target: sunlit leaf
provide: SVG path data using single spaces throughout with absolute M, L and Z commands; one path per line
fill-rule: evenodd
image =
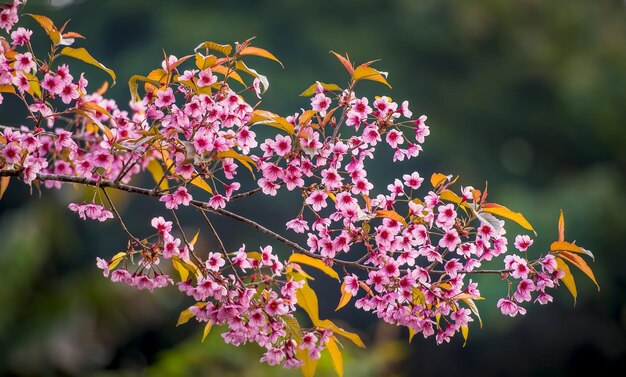
M 282 130 L 287 132 L 288 134 L 293 135 L 294 133 L 294 128 L 293 124 L 289 123 L 286 119 L 278 115 L 268 111 L 262 110 L 253 110 L 253 115 L 249 122 L 253 125 L 259 124 L 274 127 Z
M 297 320 L 294 316 L 290 315 L 281 315 L 281 318 L 286 325 L 287 333 L 298 343 L 296 344 L 301 344 L 302 340 L 302 336 L 303 336 L 301 327 Z
M 565 230 L 564 219 L 564 215 L 562 210 L 561 209 L 558 223 L 558 241 L 564 241 L 564 234 Z
M 203 70 L 211 67 L 217 62 L 217 58 L 213 55 L 205 56 L 200 53 L 196 53 L 195 58 L 196 65 L 198 69 Z
M 446 189 L 441 192 L 439 196 L 441 200 L 443 200 L 451 202 L 459 205 L 462 207 L 466 208 L 470 208 L 470 205 L 459 196 L 450 190 Z
M 173 266 L 178 272 L 182 281 L 186 281 L 188 278 L 190 273 L 197 277 L 201 274 L 199 270 L 192 262 L 188 262 L 184 261 L 177 256 L 172 257 L 172 262 Z
M 346 338 L 353 342 L 356 345 L 361 348 L 366 348 L 365 345 L 361 339 L 358 334 L 347 331 L 339 327 L 331 321 L 327 319 L 323 320 L 314 321 L 315 325 L 322 328 L 330 329 L 336 334 Z
M 213 322 L 209 320 L 205 326 L 203 331 L 202 344 L 210 332 L 211 328 L 212 330 Z
M 330 83 L 316 82 L 310 86 L 304 91 L 299 95 L 302 96 L 306 97 L 314 95 L 316 91 L 318 84 L 322 86 L 325 90 L 330 91 L 341 91 L 342 89 L 336 84 Z
M 106 72 L 110 75 L 113 80 L 114 85 L 116 80 L 116 75 L 114 71 L 108 68 L 99 62 L 94 58 L 90 54 L 87 50 L 83 48 L 78 48 L 66 47 L 62 49 L 60 54 L 66 56 L 71 57 L 77 59 L 94 66 Z
M 344 370 L 343 367 L 343 361 L 341 352 L 337 344 L 337 339 L 333 336 L 331 336 L 326 343 L 326 346 L 331 358 L 332 363 L 335 371 L 339 377 L 343 377 Z
M 347 305 L 350 300 L 352 296 L 346 289 L 346 282 L 342 283 L 340 290 L 341 292 L 341 297 L 338 305 L 335 310 L 336 311 L 337 311 Z
M 466 303 L 474 315 L 479 319 L 479 323 L 481 328 L 483 327 L 482 319 L 481 318 L 477 307 L 472 298 L 463 298 L 462 301 Z
M 320 322 L 319 315 L 319 311 L 317 294 L 315 292 L 308 284 L 305 279 L 305 285 L 296 291 L 297 304 L 307 313 L 313 324 Z M 300 278 L 304 280 L 304 277 Z
M 192 314 L 189 308 L 186 309 L 179 314 L 179 317 L 176 326 L 179 326 L 186 323 L 196 315 Z M 196 307 L 201 308 L 202 308 L 206 306 L 206 302 L 199 302 L 195 304 Z
M 24 73 L 25 77 L 29 80 L 29 88 L 28 93 L 32 96 L 40 98 L 42 97 L 41 89 L 38 78 L 34 75 L 29 73 Z
M 318 259 L 302 254 L 298 253 L 294 253 L 289 257 L 289 262 L 305 264 L 309 266 L 313 267 L 340 281 L 338 273 L 330 267 L 325 264 L 322 260 Z
M 122 260 L 126 257 L 127 253 L 125 252 L 120 252 L 115 255 L 112 258 L 109 264 L 109 271 L 111 271 L 117 267 Z
M 564 276 L 562 280 L 566 287 L 570 292 L 574 299 L 574 304 L 576 304 L 577 294 L 577 290 L 574 278 L 572 274 L 568 265 L 561 258 L 557 257 L 556 260 L 558 269 L 564 271 Z
M 106 136 L 107 140 L 113 140 L 113 135 L 109 127 L 108 127 L 103 124 L 88 112 L 84 110 L 80 109 L 73 109 L 72 111 L 86 118 L 98 127 L 99 130 Z
M 464 339 L 464 342 L 463 347 L 465 347 L 467 343 L 468 336 L 469 330 L 468 325 L 462 325 L 461 328 L 462 335 Z
M 252 46 L 245 46 L 240 52 L 239 50 L 239 54 L 243 56 L 250 55 L 257 56 L 272 60 L 278 63 L 284 68 L 284 67 L 281 61 L 274 56 L 273 54 L 268 51 L 264 49 Z
M 259 79 L 260 82 L 262 87 L 262 91 L 260 92 L 264 93 L 268 90 L 269 86 L 269 81 L 266 76 L 263 75 L 259 73 L 255 70 L 249 67 L 242 61 L 237 61 L 236 64 L 236 69 L 244 72 L 254 77 Z
M 377 210 L 376 213 L 376 217 L 379 218 L 387 218 L 395 220 L 401 223 L 406 226 L 407 224 L 406 220 L 399 214 L 394 210 Z
M 226 67 L 222 65 L 216 65 L 211 68 L 211 70 L 215 73 L 221 74 L 222 75 L 226 78 L 232 78 L 241 84 L 245 87 L 247 87 L 247 85 L 238 73 L 234 70 Z
M 430 180 L 431 184 L 434 188 L 437 188 L 447 181 L 450 177 L 440 173 L 433 173 Z
M 189 244 L 192 246 L 196 246 L 195 245 L 199 237 L 200 231 L 198 230 L 194 236 L 190 242 L 189 240 Z
M 370 67 L 361 65 L 362 66 L 357 67 L 352 74 L 352 76 L 355 81 L 362 80 L 368 80 L 378 82 L 384 84 L 390 88 L 392 88 L 390 84 L 386 80 L 386 74 L 375 69 Z
M 527 221 L 521 213 L 512 211 L 506 207 L 495 203 L 486 203 L 481 207 L 481 211 L 493 214 L 497 216 L 503 217 L 513 221 L 517 223 L 521 226 L 526 229 L 534 232 L 534 230 L 530 223 Z
M 153 85 L 157 90 L 161 86 L 159 81 L 151 79 L 147 77 L 139 75 L 132 75 L 128 83 L 132 101 L 137 102 L 141 100 L 141 98 L 138 93 L 138 89 L 139 81 L 149 84 Z
M 596 279 L 592 270 L 583 259 L 579 256 L 571 253 L 567 251 L 560 251 L 559 256 L 565 260 L 571 263 L 584 273 L 594 282 L 597 287 L 598 291 L 600 291 L 600 287 Z

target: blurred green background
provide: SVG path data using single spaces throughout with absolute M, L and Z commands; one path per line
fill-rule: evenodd
M 524 318 L 504 319 L 494 305 L 506 288 L 494 276 L 481 279 L 484 300 L 479 305 L 485 325 L 482 330 L 474 323 L 465 349 L 460 338 L 439 347 L 418 337 L 409 346 L 406 332 L 382 325 L 363 313 L 345 309 L 333 313 L 339 294 L 333 284 L 321 276 L 313 285 L 328 292 L 328 305 L 321 309 L 322 316 L 353 325 L 370 346 L 365 352 L 345 345 L 346 376 L 369 376 L 526 375 L 568 376 L 583 373 L 599 374 L 626 367 L 626 227 L 625 212 L 626 132 L 626 8 L 622 0 L 535 0 L 513 1 L 370 0 L 169 1 L 129 0 L 87 1 L 56 0 L 52 3 L 30 1 L 25 11 L 46 14 L 59 24 L 71 18 L 70 29 L 89 37 L 82 45 L 118 74 L 118 84 L 108 92 L 124 106 L 129 98 L 126 82 L 132 74 L 145 74 L 160 64 L 163 49 L 180 57 L 204 40 L 229 43 L 257 36 L 256 44 L 277 54 L 286 68 L 258 59 L 254 66 L 272 82 L 263 107 L 287 115 L 309 104 L 297 95 L 315 80 L 346 83 L 345 71 L 327 51 L 347 52 L 358 62 L 381 58 L 376 67 L 388 72 L 393 91 L 373 83 L 363 85 L 364 94 L 388 94 L 397 100 L 408 99 L 415 114 L 427 113 L 431 134 L 420 158 L 392 166 L 384 156 L 369 170 L 379 186 L 406 172 L 461 174 L 461 184 L 480 187 L 488 180 L 492 199 L 523 212 L 539 232 L 538 249 L 545 248 L 555 239 L 558 210 L 565 209 L 567 237 L 594 251 L 597 261 L 592 265 L 603 291 L 599 292 L 578 272 L 579 299 L 575 308 L 564 287 L 557 292 L 555 303 L 544 307 L 532 305 Z M 171 287 L 151 296 L 104 280 L 95 266 L 95 256 L 110 256 L 126 246 L 115 222 L 94 225 L 81 222 L 64 208 L 68 200 L 82 194 L 73 189 L 29 195 L 28 188 L 13 183 L 0 204 L 0 375 L 175 376 L 292 376 L 300 373 L 259 366 L 260 350 L 254 347 L 235 348 L 222 343 L 216 329 L 203 345 L 200 326 L 189 324 L 175 329 L 177 314 L 190 303 Z M 281 231 L 292 214 L 288 194 L 278 207 L 273 200 L 256 199 L 233 207 Z M 158 210 L 151 201 L 121 199 L 130 226 L 139 232 Z M 232 249 L 244 242 L 254 247 L 269 240 L 225 220 L 217 225 Z M 7 105 L 0 108 L 0 122 L 16 125 L 18 111 Z M 92 90 L 106 79 L 105 74 L 87 69 Z M 185 222 L 191 233 L 203 225 L 190 215 Z M 333 375 L 328 360 L 323 360 L 319 375 Z M 199 241 L 206 249 L 214 246 L 204 234 Z M 42 32 L 29 21 L 25 21 L 42 40 Z M 511 223 L 509 234 L 522 230 Z

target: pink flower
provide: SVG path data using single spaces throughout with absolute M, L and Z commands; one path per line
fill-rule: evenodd
M 524 252 L 533 244 L 533 240 L 527 235 L 517 235 L 515 239 L 515 243 L 514 244 L 516 248 L 517 249 L 522 252 Z
M 518 313 L 522 315 L 526 312 L 524 308 L 520 307 L 518 304 L 511 300 L 502 298 L 498 301 L 497 306 L 501 311 L 503 315 L 507 315 L 511 317 L 515 317 Z
M 155 101 L 155 105 L 160 108 L 167 107 L 175 103 L 175 97 L 173 93 L 173 91 L 171 87 L 169 87 L 165 90 L 159 90 L 157 94 L 157 98 Z
M 209 86 L 217 82 L 217 76 L 213 75 L 211 70 L 208 67 L 207 69 L 200 71 L 199 76 L 197 83 L 198 87 L 204 87 Z
M 418 172 L 413 172 L 413 173 L 409 175 L 407 174 L 403 175 L 404 184 L 412 189 L 419 189 L 424 180 L 425 179 L 420 177 Z
M 438 245 L 443 248 L 447 248 L 449 251 L 453 251 L 456 247 L 456 246 L 460 244 L 461 241 L 456 229 L 451 229 L 446 232 L 442 237 L 439 242 Z
M 397 148 L 399 144 L 404 144 L 403 133 L 395 129 L 391 129 L 387 134 L 386 138 L 386 142 L 393 148 Z
M 206 262 L 206 268 L 210 270 L 215 272 L 219 271 L 222 266 L 224 266 L 225 262 L 221 255 L 222 254 L 210 252 L 208 255 Z
M 29 73 L 36 70 L 37 66 L 35 60 L 30 52 L 25 52 L 27 53 L 19 54 L 15 55 L 15 59 L 14 66 L 15 70 L 19 71 L 23 71 Z M 45 78 L 43 83 L 42 81 L 42 88 L 47 89 L 44 85 L 45 81 Z M 47 78 L 50 75 L 46 75 Z
M 108 277 L 109 275 L 110 270 L 109 269 L 109 263 L 105 260 L 98 257 L 96 258 L 97 262 L 97 266 L 98 268 L 103 270 L 103 273 L 104 277 Z
M 277 134 L 275 141 L 272 145 L 272 147 L 276 154 L 280 156 L 285 156 L 291 149 L 291 140 L 289 136 L 283 136 L 279 134 L 278 136 Z
M 451 258 L 444 266 L 445 272 L 452 278 L 456 278 L 458 271 L 464 270 L 463 269 L 463 264 L 460 263 L 458 258 Z
M 12 45 L 17 46 L 22 46 L 30 42 L 30 38 L 33 32 L 30 30 L 26 29 L 22 27 L 19 27 L 19 28 L 11 33 Z
M 172 222 L 170 221 L 165 221 L 164 217 L 158 216 L 160 217 L 154 217 L 151 221 L 151 226 L 157 229 L 159 235 L 162 237 L 165 235 L 170 233 L 172 229 Z
M 304 233 L 306 229 L 307 231 L 309 228 L 308 224 L 300 215 L 298 218 L 294 219 L 291 220 L 286 223 L 286 228 L 288 229 L 292 229 L 294 232 L 299 233 Z
M 311 206 L 312 206 L 313 210 L 318 211 L 319 211 L 327 206 L 326 200 L 328 196 L 325 191 L 321 191 L 317 190 L 312 192 L 306 200 L 305 203 Z
M 523 279 L 518 285 L 518 290 L 514 293 L 514 297 L 517 302 L 531 301 L 531 294 L 535 289 L 535 285 L 532 280 L 528 279 Z
M 260 360 L 260 362 L 266 362 L 270 365 L 276 365 L 280 364 L 285 357 L 285 355 L 283 351 L 279 348 L 270 347 L 263 356 Z
M 527 266 L 527 262 L 523 259 L 516 255 L 509 255 L 504 258 L 505 268 L 513 270 L 510 275 L 517 279 L 526 279 L 530 271 L 529 267 Z
M 357 276 L 353 273 L 344 277 L 345 291 L 349 293 L 353 296 L 356 296 L 358 292 L 359 288 L 359 281 Z
M 312 109 L 319 112 L 320 116 L 325 116 L 326 112 L 329 108 L 331 103 L 331 100 L 322 93 L 317 93 L 311 100 L 311 105 Z
M 328 189 L 332 190 L 336 189 L 340 187 L 342 182 L 342 178 L 336 169 L 326 169 L 321 172 L 322 178 L 322 182 Z
M 424 143 L 425 139 L 430 133 L 429 127 L 425 125 L 426 119 L 427 121 L 427 116 L 423 115 L 413 123 L 416 125 L 415 131 L 416 133 L 416 140 L 419 144 Z

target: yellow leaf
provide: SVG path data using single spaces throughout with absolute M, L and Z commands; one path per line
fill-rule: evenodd
M 332 335 L 326 343 L 326 347 L 331 357 L 332 364 L 336 372 L 339 377 L 343 377 L 344 370 L 343 369 L 343 361 L 341 352 L 337 344 L 337 339 Z
M 378 82 L 384 84 L 390 88 L 392 88 L 390 84 L 387 82 L 385 77 L 386 75 L 373 68 L 366 66 L 360 65 L 362 66 L 357 67 L 352 74 L 352 76 L 355 81 L 362 80 L 368 80 Z
M 15 87 L 12 85 L 0 85 L 0 93 L 16 93 Z
M 431 177 L 430 181 L 432 186 L 435 188 L 437 188 L 443 184 L 448 178 L 448 177 L 440 173 L 434 173 Z
M 66 47 L 62 49 L 60 54 L 66 56 L 71 57 L 77 59 L 101 69 L 108 73 L 112 77 L 114 86 L 116 78 L 114 71 L 108 68 L 99 62 L 94 58 L 90 54 L 87 50 L 83 48 L 78 48 Z
M 7 189 L 10 182 L 10 177 L 0 177 L 0 198 L 1 200 L 3 196 Z
M 73 109 L 72 111 L 86 118 L 98 127 L 99 130 L 106 136 L 107 140 L 113 140 L 113 135 L 111 131 L 108 127 L 103 124 L 88 112 L 80 109 Z
M 188 278 L 190 273 L 197 277 L 200 276 L 201 272 L 192 262 L 188 262 L 184 261 L 178 257 L 172 257 L 172 262 L 173 266 L 179 273 L 182 281 L 186 281 Z
M 577 290 L 574 278 L 571 272 L 569 267 L 561 258 L 557 257 L 556 260 L 558 269 L 562 270 L 565 274 L 562 280 L 566 287 L 570 292 L 574 299 L 574 305 L 576 304 Z
M 27 14 L 38 22 L 40 26 L 44 29 L 50 38 L 54 45 L 58 44 L 62 37 L 60 33 L 56 27 L 53 23 L 48 17 L 39 15 L 31 14 Z
M 558 255 L 565 260 L 571 263 L 584 273 L 594 282 L 599 292 L 601 290 L 592 270 L 583 259 L 579 256 L 571 253 L 567 251 L 561 251 Z
M 297 304 L 307 313 L 313 324 L 316 324 L 320 321 L 319 316 L 318 298 L 315 292 L 308 284 L 305 280 L 305 285 L 296 291 Z M 304 277 L 300 278 L 304 280 Z
M 318 360 L 314 360 L 310 359 L 308 353 L 306 349 L 298 349 L 296 352 L 296 357 L 305 364 L 300 368 L 303 375 L 303 377 L 314 377 L 318 362 Z
M 198 239 L 199 235 L 199 230 L 198 230 L 191 241 L 188 243 L 192 246 L 194 246 Z
M 318 259 L 302 254 L 298 253 L 293 253 L 289 259 L 289 262 L 305 264 L 309 266 L 314 267 L 328 275 L 338 280 L 340 280 L 337 272 L 330 267 L 325 264 L 322 260 Z
M 247 255 L 249 258 L 259 261 L 263 260 L 262 259 L 262 254 L 256 251 L 249 251 L 248 253 L 247 251 Z
M 485 203 L 481 208 L 482 212 L 485 212 L 509 219 L 516 222 L 521 226 L 526 229 L 534 232 L 534 230 L 530 223 L 527 221 L 521 213 L 512 211 L 506 207 L 495 203 Z
M 141 100 L 141 98 L 138 93 L 138 84 L 139 86 L 138 80 L 152 85 L 157 89 L 161 86 L 159 81 L 151 79 L 147 77 L 139 75 L 132 75 L 128 83 L 132 101 L 137 102 Z
M 469 330 L 467 325 L 462 325 L 461 328 L 462 335 L 464 339 L 464 342 L 463 347 L 465 347 L 467 343 L 468 335 Z
M 196 315 L 192 314 L 189 308 L 186 309 L 179 314 L 179 317 L 176 326 L 178 326 L 186 323 L 192 318 Z M 199 308 L 203 308 L 207 304 L 204 302 L 199 302 L 194 305 Z
M 347 331 L 339 327 L 330 320 L 326 319 L 327 320 L 318 320 L 316 323 L 314 320 L 314 324 L 319 327 L 324 328 L 331 329 L 335 334 L 340 335 L 350 340 L 356 345 L 361 348 L 365 348 L 365 344 L 362 341 L 358 334 Z
M 551 244 L 551 251 L 566 251 L 580 254 L 584 254 L 589 256 L 593 259 L 595 259 L 593 253 L 576 245 L 575 244 L 563 241 L 556 241 Z
M 416 333 L 413 329 L 409 327 L 408 330 L 409 328 L 409 343 L 411 343 L 413 338 Z
M 334 54 L 348 72 L 351 76 L 353 74 L 354 70 L 352 63 L 350 62 L 348 56 L 344 57 L 333 51 L 330 51 L 330 53 Z
M 346 291 L 346 284 L 347 283 L 343 282 L 340 289 L 341 291 L 341 297 L 338 305 L 335 311 L 337 311 L 343 307 L 348 304 L 348 303 L 352 297 L 350 293 Z
M 269 82 L 266 76 L 263 75 L 259 73 L 255 70 L 249 67 L 242 61 L 237 61 L 236 64 L 236 69 L 246 73 L 256 78 L 258 78 L 261 84 L 262 88 L 262 93 L 265 93 L 269 87 Z
M 299 95 L 306 97 L 314 95 L 316 91 L 318 84 L 322 86 L 325 90 L 330 91 L 341 91 L 342 89 L 336 84 L 330 83 L 316 82 L 308 87 L 305 91 L 304 91 Z
M 217 158 L 220 159 L 228 158 L 232 158 L 238 161 L 248 169 L 253 174 L 253 166 L 256 167 L 256 163 L 251 157 L 241 154 L 237 152 L 232 149 L 227 150 L 229 151 L 221 152 L 217 152 Z
M 112 118 L 112 116 L 106 109 L 95 103 L 94 102 L 86 101 L 87 102 L 83 102 L 80 104 L 80 108 L 97 113 L 100 113 L 107 116 L 107 117 Z
M 36 97 L 41 98 L 42 94 L 41 93 L 41 89 L 38 78 L 34 75 L 29 73 L 24 73 L 25 77 L 29 80 L 29 90 L 27 91 L 31 96 L 35 96 Z
M 211 67 L 217 62 L 217 58 L 213 55 L 205 56 L 199 53 L 196 53 L 196 59 L 195 57 L 196 65 L 200 70 L 203 70 Z
M 109 271 L 112 271 L 126 256 L 127 255 L 126 252 L 120 252 L 115 255 L 112 258 L 109 264 Z
M 461 206 L 461 207 L 470 208 L 469 204 L 465 201 L 464 201 L 462 197 L 459 196 L 450 190 L 447 189 L 442 191 L 440 195 L 439 194 L 440 199 L 447 201 L 452 202 Z
M 269 126 L 277 128 L 287 132 L 288 134 L 293 135 L 294 133 L 294 128 L 293 124 L 289 123 L 286 119 L 268 111 L 262 110 L 254 110 L 252 118 L 249 120 L 252 125 L 260 124 Z
M 377 210 L 376 213 L 376 217 L 379 218 L 387 218 L 395 220 L 401 223 L 406 226 L 407 224 L 406 220 L 399 214 L 394 210 Z
M 230 45 L 225 45 L 216 43 L 214 42 L 208 41 L 202 43 L 195 48 L 194 51 L 196 51 L 200 49 L 207 49 L 216 51 L 221 53 L 224 55 L 229 56 L 232 51 L 232 46 Z
M 281 315 L 281 318 L 286 325 L 286 328 L 289 335 L 291 335 L 299 346 L 302 342 L 302 332 L 301 327 L 295 317 L 291 315 Z
M 168 180 L 164 176 L 164 171 L 161 165 L 158 160 L 152 159 L 147 166 L 147 169 L 150 173 L 154 179 L 155 183 L 159 184 L 160 190 L 168 190 L 169 188 Z
M 250 55 L 252 55 L 261 57 L 275 61 L 278 63 L 284 68 L 283 64 L 274 55 L 268 51 L 264 49 L 256 47 L 250 46 L 246 46 L 238 53 L 243 56 Z
M 198 176 L 192 179 L 192 180 L 188 182 L 193 185 L 202 189 L 210 194 L 214 193 L 213 192 L 212 188 L 210 186 L 202 177 Z
M 472 298 L 463 298 L 462 301 L 464 301 L 468 306 L 473 313 L 479 319 L 479 323 L 481 328 L 483 327 L 482 319 L 481 318 L 477 307 Z
M 205 339 L 208 335 L 209 334 L 211 329 L 213 325 L 213 322 L 209 320 L 205 326 L 203 332 L 202 343 L 203 343 Z

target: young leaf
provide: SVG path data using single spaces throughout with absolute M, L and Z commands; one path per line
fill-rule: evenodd
M 406 226 L 407 224 L 406 220 L 399 214 L 394 210 L 377 210 L 376 213 L 376 217 L 379 218 L 387 218 L 395 220 L 401 223 Z
M 116 75 L 114 71 L 108 68 L 99 62 L 94 58 L 90 54 L 87 50 L 83 48 L 78 48 L 66 47 L 62 49 L 60 54 L 66 56 L 74 58 L 82 61 L 103 70 L 109 74 L 113 80 L 113 86 L 116 80 Z
M 564 217 L 563 212 L 561 209 L 558 223 L 558 241 L 564 241 L 564 230 L 565 232 Z
M 567 251 L 561 251 L 558 255 L 565 260 L 570 262 L 584 273 L 594 282 L 599 292 L 601 290 L 592 270 L 583 259 L 579 256 L 571 253 Z
M 292 337 L 298 345 L 302 342 L 302 330 L 297 320 L 294 316 L 290 315 L 281 315 L 283 322 L 287 325 L 286 327 L 287 331 Z
M 348 303 L 352 297 L 350 293 L 346 291 L 346 282 L 342 283 L 340 290 L 341 292 L 341 297 L 338 305 L 335 311 L 337 311 L 343 307 L 348 304 Z
M 333 51 L 330 51 L 330 53 L 334 54 L 341 63 L 343 65 L 350 75 L 352 75 L 354 71 L 354 68 L 352 64 L 347 57 L 348 56 L 344 57 Z
M 526 229 L 534 232 L 532 225 L 527 221 L 521 213 L 512 211 L 506 207 L 495 203 L 485 203 L 481 208 L 483 212 L 491 213 L 492 214 L 509 219 L 517 223 L 521 226 Z
M 325 264 L 322 260 L 318 259 L 302 254 L 298 253 L 293 253 L 289 259 L 289 262 L 296 263 L 305 264 L 312 267 L 316 268 L 331 277 L 335 279 L 340 280 L 337 272 L 330 267 Z
M 570 292 L 574 299 L 574 305 L 576 304 L 577 294 L 577 290 L 574 278 L 572 274 L 568 265 L 561 258 L 557 257 L 556 260 L 558 269 L 562 270 L 565 274 L 562 280 L 566 287 Z
M 211 329 L 213 325 L 213 322 L 209 320 L 205 326 L 203 331 L 202 344 L 210 332 Z
M 315 292 L 308 284 L 305 280 L 305 285 L 296 291 L 297 304 L 305 310 L 311 320 L 313 324 L 320 322 L 319 316 L 319 312 L 318 301 L 317 296 Z M 304 280 L 304 277 L 300 278 Z
M 169 185 L 168 180 L 164 177 L 165 173 L 161 165 L 158 160 L 152 159 L 147 166 L 147 169 L 150 173 L 154 179 L 155 183 L 159 184 L 159 188 L 162 190 L 169 190 Z
M 241 84 L 245 87 L 247 87 L 246 83 L 243 80 L 239 74 L 235 71 L 222 65 L 216 65 L 211 68 L 214 73 L 217 73 L 222 75 L 226 78 L 227 77 L 232 78 Z
M 261 57 L 272 60 L 278 63 L 284 68 L 283 64 L 274 55 L 268 51 L 264 49 L 256 47 L 250 46 L 246 46 L 238 53 L 243 56 L 248 55 L 252 55 Z
M 384 84 L 390 88 L 392 88 L 390 84 L 385 80 L 386 73 L 380 72 L 373 68 L 366 66 L 360 65 L 362 66 L 357 67 L 352 74 L 352 76 L 355 81 L 362 80 L 368 80 L 378 82 Z
M 54 45 L 56 45 L 60 42 L 62 38 L 61 34 L 53 23 L 48 17 L 40 15 L 30 14 L 26 14 L 36 20 L 39 24 L 45 31 L 50 38 Z
M 337 344 L 337 339 L 332 335 L 326 343 L 326 347 L 330 355 L 333 366 L 336 372 L 339 377 L 343 377 L 344 370 L 343 367 L 343 361 L 341 352 Z

